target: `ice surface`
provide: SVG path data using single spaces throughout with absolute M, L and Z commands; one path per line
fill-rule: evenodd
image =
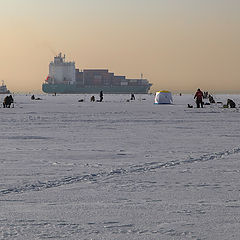
M 187 103 L 194 105 L 193 95 L 174 96 L 174 105 L 154 105 L 154 95 L 137 95 L 135 101 L 128 101 L 130 95 L 105 95 L 102 103 L 97 102 L 91 103 L 89 95 L 41 95 L 42 100 L 30 100 L 30 96 L 16 94 L 14 108 L 0 108 L 1 133 L 0 138 L 0 239 L 73 239 L 100 240 L 205 239 L 240 239 L 240 186 L 239 182 L 240 172 L 240 147 L 239 143 L 240 131 L 240 114 L 238 109 L 224 109 L 221 104 L 214 104 L 200 109 L 187 107 Z M 239 105 L 240 95 L 216 95 L 214 100 L 226 103 L 227 98 L 231 98 Z M 1 103 L 4 96 L 0 96 Z M 84 98 L 84 102 L 77 101 Z

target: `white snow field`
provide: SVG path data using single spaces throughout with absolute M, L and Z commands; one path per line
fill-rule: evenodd
M 90 102 L 90 95 L 37 95 L 44 100 L 30 100 L 30 95 L 15 95 L 14 108 L 0 108 L 0 150 L 0 239 L 44 239 L 119 240 L 199 239 L 224 240 L 240 239 L 240 109 L 224 109 L 221 104 L 214 104 L 200 109 L 187 107 L 188 103 L 194 105 L 193 95 L 173 96 L 174 105 L 154 105 L 154 95 L 136 95 L 136 100 L 128 103 L 129 95 L 104 95 L 104 102 Z M 239 105 L 240 95 L 216 95 L 214 99 L 226 103 L 227 98 L 231 98 Z M 84 97 L 85 102 L 77 102 Z M 1 95 L 0 102 L 5 97 Z

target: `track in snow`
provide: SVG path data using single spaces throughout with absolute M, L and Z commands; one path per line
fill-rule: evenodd
M 211 161 L 232 155 L 240 153 L 240 147 L 232 149 L 210 154 L 205 154 L 197 158 L 190 157 L 187 159 L 180 161 L 179 160 L 173 161 L 169 161 L 164 163 L 160 162 L 149 162 L 139 165 L 134 165 L 124 168 L 114 169 L 110 171 L 106 172 L 93 173 L 79 176 L 68 176 L 55 180 L 44 181 L 40 181 L 30 184 L 31 183 L 20 186 L 17 186 L 5 189 L 0 189 L 0 196 L 13 193 L 23 193 L 29 191 L 40 191 L 51 188 L 58 187 L 64 185 L 72 184 L 82 182 L 95 182 L 99 180 L 97 179 L 115 176 L 146 172 L 158 169 L 165 168 L 174 167 L 178 165 L 189 164 L 199 162 Z

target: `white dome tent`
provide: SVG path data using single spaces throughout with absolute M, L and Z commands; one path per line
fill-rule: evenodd
M 158 91 L 160 92 L 156 92 L 155 97 L 155 104 L 172 104 L 173 102 L 172 96 L 171 92 L 167 91 Z

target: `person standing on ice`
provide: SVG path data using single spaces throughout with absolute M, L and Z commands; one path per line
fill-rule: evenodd
M 103 98 L 103 93 L 104 92 L 100 91 L 100 102 L 102 102 Z
M 197 108 L 200 108 L 200 105 L 203 109 L 203 103 L 202 98 L 203 100 L 203 93 L 199 88 L 195 94 L 194 99 L 196 98 L 196 102 Z
M 135 100 L 135 97 L 133 93 L 131 93 L 131 97 L 130 100 Z

